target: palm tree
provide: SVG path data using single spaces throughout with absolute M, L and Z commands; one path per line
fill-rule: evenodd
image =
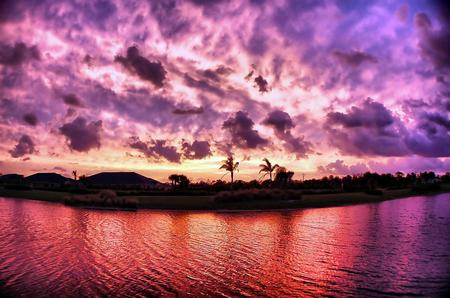
M 258 173 L 265 172 L 264 176 L 263 177 L 269 174 L 270 180 L 271 182 L 272 180 L 272 172 L 276 170 L 276 169 L 280 167 L 278 164 L 276 164 L 272 166 L 271 162 L 266 158 L 265 158 L 262 160 L 266 163 L 264 164 L 260 164 L 261 169 Z
M 228 160 L 224 160 L 222 166 L 218 169 L 225 169 L 225 170 L 230 172 L 231 176 L 231 184 L 233 184 L 234 180 L 234 171 L 236 171 L 238 170 L 239 162 L 234 162 L 234 160 L 233 156 L 230 156 L 226 159 Z
M 73 177 L 74 175 L 74 179 L 76 182 L 77 178 L 77 172 L 75 169 L 73 172 L 72 170 Z

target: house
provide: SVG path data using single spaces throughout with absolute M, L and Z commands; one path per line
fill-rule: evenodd
M 8 185 L 15 184 L 21 184 L 23 181 L 23 175 L 15 174 L 6 174 L 0 176 L 0 184 Z
M 134 172 L 103 172 L 85 178 L 84 182 L 90 187 L 101 188 L 143 189 L 151 189 L 158 188 L 161 184 L 161 183 L 153 179 L 144 176 Z
M 28 184 L 33 187 L 40 188 L 58 188 L 70 183 L 73 179 L 68 178 L 56 173 L 38 173 L 31 175 L 24 178 L 24 182 Z

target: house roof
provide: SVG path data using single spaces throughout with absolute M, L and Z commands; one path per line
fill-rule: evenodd
M 88 177 L 86 178 L 87 182 L 91 184 L 104 185 L 153 185 L 161 183 L 157 181 L 134 172 L 103 172 Z
M 36 183 L 60 183 L 60 184 L 73 180 L 56 173 L 37 173 L 32 175 L 31 175 L 24 178 L 25 182 Z

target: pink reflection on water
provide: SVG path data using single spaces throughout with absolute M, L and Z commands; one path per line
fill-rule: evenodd
M 70 208 L 60 205 L 35 202 L 0 199 L 0 279 L 11 293 L 21 293 L 45 296 L 49 293 L 66 296 L 108 294 L 127 296 L 175 295 L 180 294 L 222 296 L 267 296 L 372 295 L 386 293 L 408 294 L 433 293 L 433 288 L 444 283 L 449 274 L 450 224 L 450 209 L 448 197 L 439 197 L 431 199 L 417 198 L 354 206 L 303 210 L 284 212 L 245 212 L 235 213 L 150 211 L 126 212 L 96 211 Z

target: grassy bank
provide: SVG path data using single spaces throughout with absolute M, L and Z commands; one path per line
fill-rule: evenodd
M 151 196 L 128 196 L 118 200 L 132 203 L 139 209 L 159 209 L 182 210 L 258 210 L 324 207 L 384 201 L 392 199 L 413 196 L 446 192 L 450 192 L 450 185 L 443 185 L 440 191 L 420 193 L 407 189 L 383 190 L 382 194 L 369 194 L 362 192 L 318 194 L 302 194 L 301 191 L 288 191 L 284 193 L 282 190 L 252 190 L 248 194 L 236 192 L 234 198 L 232 192 L 228 192 L 214 196 L 197 196 L 193 195 L 187 196 L 175 196 L 171 195 Z M 75 206 L 90 207 L 89 202 L 98 207 L 103 207 L 94 196 L 75 196 L 67 192 L 36 190 L 13 190 L 0 188 L 0 196 L 5 197 L 28 199 L 63 203 L 65 202 Z M 116 207 L 121 208 L 120 204 Z

